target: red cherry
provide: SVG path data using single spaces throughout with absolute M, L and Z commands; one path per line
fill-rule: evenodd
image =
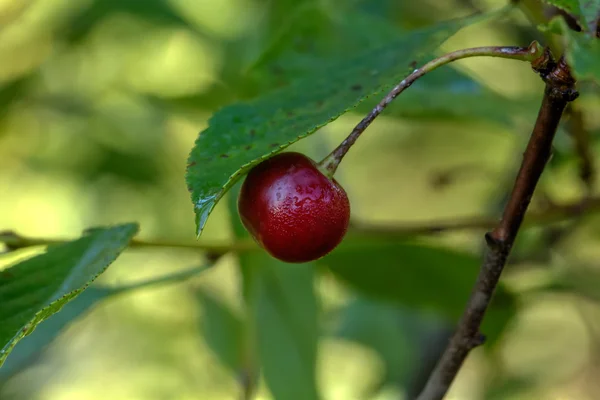
M 350 216 L 350 205 L 346 192 L 334 179 L 330 179 L 321 172 L 314 161 L 300 153 L 288 152 L 276 155 L 260 163 L 251 170 L 242 186 L 238 201 L 238 209 L 242 223 L 260 245 L 275 258 L 290 263 L 308 262 L 322 257 L 334 249 L 342 240 L 347 230 Z

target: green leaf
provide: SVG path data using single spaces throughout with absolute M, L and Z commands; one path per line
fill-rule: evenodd
M 59 312 L 52 315 L 37 326 L 33 332 L 22 339 L 18 346 L 13 349 L 0 371 L 0 382 L 5 381 L 34 362 L 53 341 L 73 322 L 88 312 L 100 302 L 117 295 L 126 294 L 136 290 L 145 289 L 155 286 L 182 282 L 206 270 L 209 266 L 200 266 L 160 277 L 121 286 L 90 286 L 79 295 L 65 305 Z
M 321 65 L 344 59 L 350 54 L 360 53 L 363 49 L 374 48 L 404 33 L 397 27 L 390 24 L 387 20 L 370 16 L 364 12 L 348 11 L 330 12 L 321 3 L 303 7 L 297 11 L 286 29 L 262 55 L 252 68 L 249 75 L 256 80 L 257 91 L 288 84 L 299 76 L 315 73 Z M 386 113 L 403 117 L 450 118 L 461 118 L 491 120 L 507 126 L 513 125 L 511 117 L 536 110 L 532 102 L 509 99 L 493 92 L 454 68 L 449 66 L 428 74 L 412 85 L 410 89 L 393 102 Z M 380 98 L 371 98 L 359 105 L 358 112 L 367 114 L 377 103 Z M 435 58 L 431 54 L 428 59 Z
M 300 76 L 315 73 L 325 64 L 348 59 L 348 55 L 362 53 L 366 49 L 373 49 L 390 42 L 391 38 L 400 38 L 402 31 L 380 18 L 375 18 L 363 13 L 351 12 L 339 10 L 329 11 L 322 3 L 311 3 L 299 8 L 295 11 L 286 27 L 263 53 L 250 69 L 250 77 L 255 78 L 261 90 L 287 85 Z
M 600 17 L 600 0 L 579 0 L 579 4 L 582 15 L 582 18 L 585 23 L 588 32 L 595 36 L 598 24 Z
M 542 28 L 554 32 L 559 32 L 563 34 L 566 40 L 566 54 L 567 60 L 573 71 L 572 72 L 579 81 L 588 80 L 593 80 L 600 84 L 600 40 L 594 37 L 590 37 L 584 33 L 571 31 L 562 17 L 558 17 Z
M 492 122 L 509 127 L 513 126 L 515 117 L 535 113 L 537 106 L 538 99 L 533 100 L 528 98 L 510 99 L 492 91 L 450 65 L 427 74 L 412 85 L 410 89 L 397 98 L 388 108 L 386 115 L 408 118 L 421 118 L 429 120 L 438 119 L 465 119 L 469 121 L 476 119 Z M 372 98 L 360 104 L 357 110 L 361 113 L 368 113 L 376 104 L 379 99 Z
M 319 399 L 316 377 L 317 348 L 319 332 L 318 320 L 319 312 L 318 302 L 314 288 L 316 269 L 312 263 L 302 264 L 286 264 L 271 257 L 264 251 L 259 250 L 239 254 L 239 266 L 242 277 L 244 298 L 248 312 L 248 339 L 252 347 L 247 354 L 256 354 L 259 365 L 253 365 L 255 369 L 261 368 L 267 386 L 275 399 L 298 400 L 308 400 Z M 228 202 L 233 231 L 238 239 L 247 239 L 249 235 L 242 225 L 237 212 L 237 195 L 241 186 L 239 183 L 229 194 Z M 256 371 L 250 371 L 250 375 L 254 375 Z
M 577 19 L 581 16 L 580 1 L 578 0 L 544 0 L 545 2 L 566 12 L 570 14 Z
M 423 379 L 427 377 L 439 359 L 453 330 L 452 326 L 431 315 L 416 312 L 401 306 L 359 295 L 355 297 L 334 315 L 335 326 L 332 333 L 335 337 L 356 342 L 371 349 L 378 354 L 385 367 L 385 372 L 381 375 L 380 380 L 358 397 L 363 398 L 372 398 L 384 388 L 397 387 L 405 393 L 407 398 L 415 398 L 424 384 Z
M 407 323 L 409 319 L 404 317 L 406 310 L 394 304 L 390 304 L 359 296 L 348 303 L 339 313 L 338 320 L 333 333 L 335 337 L 356 342 L 373 349 L 381 358 L 385 366 L 385 372 L 378 386 L 383 386 L 389 383 L 397 383 L 406 382 L 412 369 L 416 367 L 414 362 L 410 363 L 406 360 L 419 359 L 409 339 L 410 327 Z M 360 397 L 367 398 L 366 394 Z
M 68 325 L 85 314 L 101 301 L 113 293 L 110 289 L 106 288 L 92 286 L 83 291 L 82 293 L 63 307 L 61 311 L 51 316 L 40 324 L 32 333 L 22 339 L 18 346 L 15 347 L 0 369 L 0 382 L 5 381 L 17 373 L 35 362 L 42 353 L 60 334 Z
M 584 31 L 586 31 L 592 35 L 590 36 L 595 36 L 596 31 L 599 18 L 600 18 L 600 0 L 545 0 L 547 3 L 567 12 L 577 20 Z
M 573 72 L 578 80 L 593 80 L 600 84 L 600 40 L 594 38 L 590 38 L 584 34 L 575 32 L 568 32 L 568 42 L 567 55 L 569 63 L 573 68 Z
M 285 264 L 272 258 L 264 252 L 257 251 L 242 257 L 241 268 L 252 269 L 249 289 L 252 317 L 256 328 L 257 350 L 265 381 L 274 398 L 290 400 L 308 400 L 319 399 L 316 378 L 316 368 L 318 333 L 318 305 L 313 285 L 315 277 L 315 270 L 313 264 Z
M 325 266 L 341 280 L 356 290 L 372 297 L 388 301 L 421 311 L 432 311 L 454 323 L 462 314 L 478 274 L 481 261 L 479 257 L 445 248 L 388 238 L 349 236 L 334 252 L 319 261 L 320 265 Z M 515 302 L 512 296 L 500 285 L 496 291 L 491 308 L 487 314 L 483 324 L 483 331 L 493 343 L 514 313 Z
M 4 363 L 5 359 L 19 341 L 34 330 L 38 324 L 57 312 L 66 304 L 78 295 L 100 274 L 110 265 L 125 248 L 138 229 L 137 224 L 127 224 L 109 228 L 98 228 L 91 230 L 83 237 L 74 241 L 49 247 L 45 253 L 26 260 L 0 272 L 0 302 L 2 306 L 0 312 L 0 366 Z
M 203 337 L 205 341 L 210 348 L 225 366 L 236 376 L 245 368 L 244 325 L 242 318 L 233 311 L 214 296 L 207 293 L 201 290 L 197 290 L 196 295 L 202 310 L 202 314 L 200 318 L 200 324 Z
M 386 44 L 343 61 L 324 66 L 320 72 L 310 76 L 306 76 L 281 89 L 269 93 L 257 99 L 229 106 L 216 113 L 211 119 L 208 128 L 200 134 L 190 155 L 186 177 L 196 215 L 197 235 L 201 233 L 208 217 L 216 203 L 233 184 L 253 166 L 337 118 L 369 96 L 391 87 L 412 70 L 415 62 L 419 63 L 424 55 L 430 53 L 455 32 L 474 19 L 464 19 L 448 22 L 392 39 Z

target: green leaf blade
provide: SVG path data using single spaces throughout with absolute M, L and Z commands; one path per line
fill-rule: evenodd
M 200 326 L 203 337 L 206 343 L 219 359 L 223 365 L 229 369 L 236 376 L 240 374 L 245 366 L 245 361 L 244 320 L 215 296 L 199 289 L 195 293 L 202 312 L 200 320 Z
M 596 32 L 597 26 L 599 22 L 600 16 L 600 0 L 579 0 L 579 4 L 582 15 L 583 20 L 587 26 L 587 31 L 594 36 Z
M 320 328 L 318 323 L 320 312 L 318 297 L 314 287 L 317 271 L 315 263 L 297 264 L 287 264 L 274 259 L 262 250 L 239 254 L 239 267 L 242 278 L 244 299 L 247 312 L 246 319 L 247 323 L 246 338 L 248 344 L 247 353 L 251 359 L 246 365 L 250 370 L 244 373 L 256 381 L 260 369 L 266 384 L 274 398 L 290 400 L 320 400 L 316 369 Z M 237 210 L 237 195 L 241 186 L 239 184 L 228 194 L 228 203 L 233 231 L 238 238 L 246 239 L 250 236 L 241 223 Z
M 366 98 L 389 88 L 411 72 L 415 65 L 457 31 L 471 19 L 443 23 L 396 38 L 386 44 L 341 62 L 333 62 L 319 71 L 296 80 L 289 85 L 254 100 L 225 107 L 211 118 L 208 128 L 199 135 L 189 157 L 186 181 L 195 207 L 197 231 L 200 235 L 208 217 L 216 203 L 235 182 L 254 165 L 280 151 L 291 144 L 309 135 L 357 105 Z
M 0 369 L 0 384 L 21 371 L 35 361 L 42 353 L 63 331 L 68 326 L 109 296 L 113 294 L 111 290 L 105 288 L 92 286 L 85 290 L 72 301 L 68 303 L 62 308 L 60 312 L 53 315 L 44 321 L 30 334 L 24 337 L 19 344 L 11 351 L 10 355 Z
M 316 377 L 317 347 L 319 333 L 318 322 L 318 303 L 314 289 L 315 269 L 312 264 L 286 264 L 273 259 L 265 253 L 257 252 L 251 256 L 251 267 L 260 269 L 254 272 L 250 291 L 252 295 L 252 311 L 256 332 L 258 354 L 266 383 L 274 398 L 294 400 L 316 400 L 320 398 Z
M 566 12 L 576 19 L 583 30 L 588 32 L 593 36 L 595 36 L 597 26 L 600 16 L 600 0 L 545 0 L 545 2 Z
M 600 84 L 600 44 L 598 40 L 594 38 L 590 38 L 581 34 L 573 32 L 574 33 L 569 33 L 570 37 L 569 43 L 570 43 L 567 53 L 573 67 L 575 76 L 580 80 L 593 80 Z
M 462 314 L 477 277 L 481 260 L 469 254 L 434 246 L 388 238 L 373 237 L 369 238 L 349 237 L 333 252 L 318 262 L 348 285 L 360 293 L 423 312 L 432 312 L 454 323 Z M 492 305 L 483 323 L 483 333 L 494 342 L 515 312 L 515 299 L 500 285 L 496 291 Z
M 81 238 L 74 241 L 48 247 L 46 253 L 33 257 L 0 272 L 0 301 L 3 305 L 0 309 L 0 367 L 4 362 L 8 355 L 19 341 L 34 330 L 37 325 L 57 312 L 80 293 L 106 269 L 125 248 L 138 229 L 137 224 L 126 224 L 114 227 L 94 229 Z
M 562 17 L 556 17 L 542 29 L 552 32 L 564 35 L 566 42 L 565 54 L 569 65 L 572 69 L 572 73 L 578 81 L 582 81 L 591 80 L 600 83 L 600 41 L 595 36 L 591 37 L 582 32 L 575 32 L 570 29 L 565 21 Z
M 545 2 L 570 14 L 577 19 L 581 16 L 580 0 L 544 0 Z

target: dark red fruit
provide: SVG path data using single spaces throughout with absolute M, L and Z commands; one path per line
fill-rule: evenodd
M 243 224 L 261 246 L 272 256 L 285 262 L 294 263 L 308 262 L 322 257 L 331 251 L 340 243 L 348 228 L 350 213 L 350 205 L 346 192 L 334 179 L 330 179 L 321 172 L 314 161 L 300 153 L 289 152 L 276 155 L 255 166 L 249 173 L 241 189 L 238 201 L 238 209 Z

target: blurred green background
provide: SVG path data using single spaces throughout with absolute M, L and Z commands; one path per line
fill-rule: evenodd
M 504 6 L 502 1 L 274 0 L 0 0 L 0 229 L 37 237 L 77 237 L 86 227 L 132 221 L 141 223 L 140 239 L 195 244 L 194 214 L 184 178 L 188 153 L 211 114 L 228 103 L 257 96 L 282 83 L 275 66 L 294 76 L 330 58 L 340 58 L 362 46 L 374 45 L 387 28 L 401 33 L 451 18 Z M 535 118 L 544 85 L 528 66 L 502 59 L 464 60 L 413 86 L 354 146 L 336 175 L 348 192 L 356 221 L 397 225 L 475 216 L 498 216 Z M 238 379 L 215 352 L 203 323 L 220 304 L 240 314 L 243 307 L 237 258 L 227 254 L 209 271 L 184 283 L 138 290 L 98 303 L 75 319 L 49 346 L 9 372 L 10 362 L 0 370 L 0 400 L 240 399 Z M 505 276 L 506 290 L 517 302 L 501 338 L 472 353 L 448 399 L 598 399 L 600 391 L 596 378 L 600 368 L 599 219 L 591 213 L 572 222 L 523 230 Z M 316 372 L 324 399 L 400 399 L 413 397 L 451 332 L 452 321 L 440 316 L 435 302 L 426 310 L 353 290 L 327 272 L 316 280 L 322 330 Z M 205 262 L 205 255 L 196 249 L 130 249 L 99 279 L 102 285 L 120 285 L 178 271 Z M 571 138 L 564 129 L 557 136 L 556 151 L 532 207 L 582 198 L 587 191 L 578 178 L 578 163 Z M 463 30 L 445 43 L 440 51 L 483 45 L 527 45 L 541 36 L 518 11 Z M 362 106 L 291 147 L 317 159 L 330 152 L 370 108 Z M 480 255 L 484 230 L 468 230 L 422 238 L 426 243 Z M 213 213 L 200 242 L 229 242 L 234 239 L 225 200 Z M 597 97 L 592 88 L 583 90 L 579 103 L 597 155 L 600 120 Z M 390 279 L 401 281 L 408 268 L 418 277 L 419 261 L 407 266 L 397 263 L 390 251 L 372 262 L 388 266 Z M 7 266 L 36 249 L 0 255 L 0 266 Z M 380 21 L 381 31 L 376 32 L 352 18 Z M 371 263 L 358 257 L 342 260 L 369 270 Z M 466 275 L 456 286 L 470 288 L 475 275 Z M 271 396 L 261 382 L 257 399 Z M 26 339 L 17 348 L 34 345 Z M 421 278 L 426 293 L 427 276 Z

